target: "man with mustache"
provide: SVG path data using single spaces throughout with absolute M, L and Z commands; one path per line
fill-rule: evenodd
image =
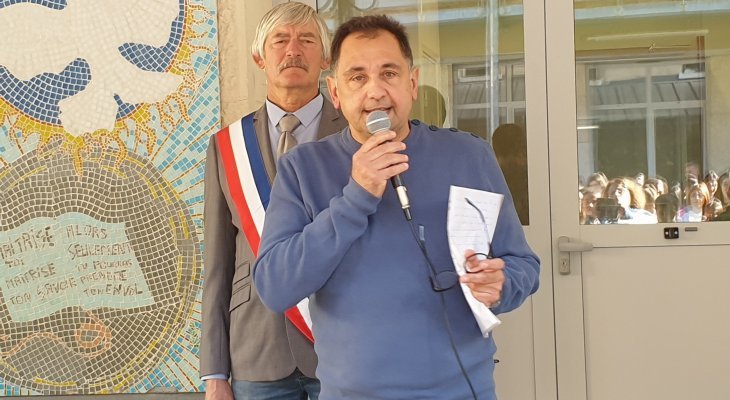
M 329 40 L 326 25 L 311 7 L 297 2 L 287 2 L 271 9 L 259 23 L 251 50 L 254 62 L 267 75 L 267 100 L 261 108 L 214 135 L 208 149 L 205 179 L 205 213 L 204 286 L 202 308 L 202 334 L 200 356 L 200 375 L 206 381 L 206 400 L 250 400 L 319 398 L 319 382 L 314 375 L 317 360 L 311 339 L 311 332 L 296 307 L 284 314 L 274 313 L 263 306 L 251 281 L 250 269 L 258 252 L 258 245 L 271 183 L 276 172 L 276 159 L 295 144 L 315 140 L 342 129 L 347 123 L 319 91 L 320 72 L 329 67 Z

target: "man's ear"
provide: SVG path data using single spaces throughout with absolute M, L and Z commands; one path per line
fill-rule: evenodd
M 262 57 L 257 54 L 253 54 L 252 57 L 252 58 L 255 63 L 260 69 L 264 69 L 265 67 L 265 61 Z
M 331 75 L 326 77 L 326 81 L 331 100 L 333 104 L 336 109 L 340 109 L 340 105 L 337 87 L 336 83 L 336 79 Z
M 411 89 L 412 100 L 414 101 L 417 99 L 418 93 L 418 83 L 419 79 L 420 71 L 417 67 L 413 67 L 410 74 L 410 81 L 412 86 Z
M 330 60 L 328 59 L 322 58 L 321 60 L 320 69 L 323 70 L 323 71 L 328 69 L 330 65 Z

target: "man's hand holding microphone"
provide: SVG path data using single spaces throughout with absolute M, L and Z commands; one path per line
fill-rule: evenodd
M 406 145 L 402 142 L 392 140 L 396 138 L 396 132 L 390 130 L 391 124 L 386 112 L 378 110 L 369 114 L 367 118 L 367 129 L 372 135 L 353 156 L 352 178 L 366 190 L 375 196 L 382 197 L 386 187 L 386 183 L 389 178 L 396 191 L 399 201 L 407 219 L 410 220 L 410 204 L 408 200 L 407 193 L 400 174 L 404 172 L 409 168 L 407 155 L 400 153 L 406 149 Z

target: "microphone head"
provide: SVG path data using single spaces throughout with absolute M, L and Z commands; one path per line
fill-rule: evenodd
M 366 125 L 369 133 L 374 134 L 391 128 L 391 123 L 387 112 L 381 110 L 377 110 L 370 113 L 367 117 Z

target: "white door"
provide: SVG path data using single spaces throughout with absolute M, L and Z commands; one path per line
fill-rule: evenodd
M 550 189 L 553 253 L 553 279 L 558 399 L 564 400 L 581 399 L 729 399 L 730 322 L 727 317 L 730 298 L 730 222 L 676 222 L 632 224 L 643 220 L 643 212 L 620 210 L 624 217 L 611 215 L 616 208 L 607 203 L 602 209 L 604 221 L 613 223 L 582 225 L 579 216 L 578 182 L 599 169 L 611 177 L 643 175 L 647 179 L 661 174 L 679 182 L 683 191 L 694 193 L 711 168 L 720 174 L 730 166 L 730 28 L 730 3 L 717 1 L 588 1 L 551 0 L 545 11 Z M 680 218 L 695 218 L 693 200 L 679 196 Z M 618 195 L 603 193 L 604 197 L 620 197 L 627 187 Z M 696 182 L 684 174 L 699 174 Z

